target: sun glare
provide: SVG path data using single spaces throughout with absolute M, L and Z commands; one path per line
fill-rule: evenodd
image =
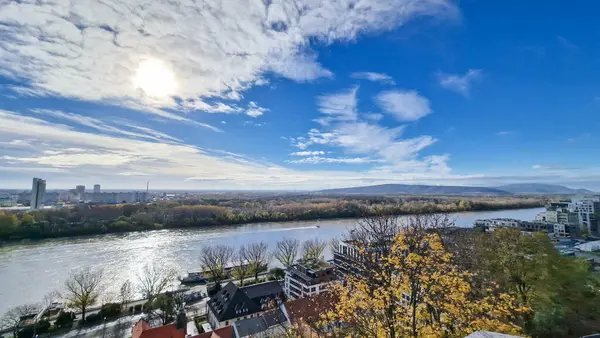
M 162 97 L 174 95 L 177 88 L 177 84 L 175 80 L 175 75 L 163 61 L 154 59 L 151 59 L 141 62 L 138 68 L 134 80 L 134 85 L 138 88 L 142 89 L 146 95 L 153 97 Z

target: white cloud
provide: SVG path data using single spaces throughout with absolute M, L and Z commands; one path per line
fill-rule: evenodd
M 132 122 L 128 121 L 120 121 L 121 125 L 125 125 L 129 128 L 136 129 L 144 133 L 137 133 L 122 129 L 111 125 L 106 121 L 82 115 L 55 110 L 43 109 L 31 109 L 32 113 L 49 116 L 63 120 L 79 124 L 83 126 L 113 134 L 118 134 L 138 138 L 142 138 L 156 140 L 168 140 L 177 142 L 181 142 L 181 140 L 152 129 L 145 127 L 136 125 Z
M 399 121 L 415 121 L 431 113 L 430 103 L 428 99 L 420 95 L 415 91 L 393 90 L 380 92 L 375 98 L 376 103 L 387 113 L 392 115 Z
M 299 152 L 295 152 L 290 154 L 290 155 L 295 156 L 312 156 L 323 155 L 326 153 L 323 151 L 301 151 Z
M 439 79 L 440 85 L 444 88 L 457 92 L 465 96 L 469 96 L 470 90 L 472 83 L 480 79 L 482 75 L 482 71 L 479 69 L 469 69 L 464 75 L 454 74 L 439 74 Z
M 262 115 L 266 112 L 268 111 L 268 109 L 261 107 L 258 106 L 256 102 L 252 101 L 250 101 L 248 105 L 248 109 L 246 111 L 246 115 L 256 118 Z
M 501 136 L 506 136 L 511 135 L 514 133 L 510 131 L 499 131 L 501 132 L 497 132 L 496 135 Z
M 353 164 L 360 164 L 377 162 L 381 162 L 381 160 L 366 158 L 367 157 L 344 158 L 330 158 L 317 156 L 308 157 L 296 160 L 290 160 L 286 161 L 287 163 L 300 164 L 318 164 L 327 163 L 332 164 L 330 163 Z
M 368 72 L 356 72 L 351 74 L 351 77 L 357 79 L 362 79 L 371 81 L 376 82 L 380 82 L 388 84 L 395 85 L 395 82 L 392 77 L 384 73 Z
M 186 102 L 207 99 L 240 100 L 242 92 L 255 85 L 264 85 L 264 74 L 273 73 L 298 81 L 306 81 L 333 75 L 318 62 L 316 52 L 311 49 L 312 40 L 325 45 L 341 41 L 353 41 L 361 34 L 374 33 L 394 29 L 419 16 L 456 17 L 457 10 L 450 0 L 353 0 L 352 4 L 333 0 L 307 0 L 300 6 L 290 1 L 269 1 L 217 0 L 210 2 L 185 1 L 105 0 L 82 0 L 78 1 L 40 1 L 1 2 L 0 7 L 1 34 L 0 43 L 0 72 L 4 76 L 27 81 L 26 89 L 16 89 L 27 95 L 53 95 L 90 101 L 101 101 L 125 106 L 184 122 L 190 120 L 162 109 L 187 110 Z M 207 106 L 200 103 L 191 106 L 203 106 L 207 112 L 233 112 L 239 109 L 231 105 L 211 104 Z
M 333 121 L 352 121 L 358 119 L 357 106 L 357 100 L 356 95 L 358 90 L 357 86 L 350 88 L 350 89 L 327 95 L 323 95 L 318 98 L 319 111 L 326 116 L 316 121 L 322 125 L 326 125 Z

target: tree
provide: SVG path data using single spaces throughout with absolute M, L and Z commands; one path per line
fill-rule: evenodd
M 102 270 L 93 270 L 90 268 L 84 268 L 84 269 L 71 273 L 65 283 L 66 291 L 66 296 L 69 306 L 80 309 L 82 314 L 82 321 L 85 321 L 86 309 L 97 301 L 100 295 L 101 290 L 102 274 Z
M 10 308 L 4 315 L 1 320 L 1 327 L 4 329 L 11 329 L 13 337 L 17 338 L 20 330 L 24 327 L 23 322 L 21 318 L 27 315 L 36 314 L 39 309 L 37 305 L 33 304 L 27 304 Z
M 17 227 L 17 218 L 14 214 L 10 213 L 7 213 L 3 211 L 0 211 L 0 237 L 7 237 L 11 235 L 16 231 Z
M 162 265 L 157 262 L 144 266 L 141 273 L 137 275 L 139 292 L 150 302 L 158 295 L 166 291 L 170 287 L 171 287 L 176 280 L 177 275 L 175 270 L 171 267 Z
M 379 264 L 386 267 L 385 271 L 392 271 L 390 275 L 377 273 L 369 279 L 359 275 L 348 277 L 347 285 L 337 284 L 333 286 L 333 294 L 340 296 L 335 311 L 330 311 L 327 315 L 327 320 L 345 322 L 357 335 L 375 337 L 462 337 L 476 330 L 487 330 L 517 334 L 522 329 L 511 322 L 516 312 L 520 311 L 515 304 L 514 298 L 507 294 L 491 294 L 478 300 L 471 297 L 469 282 L 470 274 L 459 271 L 452 261 L 452 256 L 444 249 L 440 236 L 435 233 L 414 233 L 402 231 L 391 240 L 389 252 L 379 257 Z M 367 281 L 375 279 L 379 283 L 371 284 Z
M 249 274 L 249 270 L 247 265 L 246 254 L 246 248 L 243 244 L 233 256 L 232 260 L 233 264 L 233 276 L 239 280 L 240 286 L 244 286 L 244 280 Z
M 119 293 L 120 300 L 121 302 L 121 306 L 124 306 L 130 302 L 131 302 L 134 296 L 133 286 L 130 280 L 126 280 L 122 285 L 120 288 Z
M 245 253 L 248 264 L 249 270 L 254 276 L 256 281 L 258 281 L 258 274 L 263 271 L 267 271 L 268 261 L 268 246 L 265 242 L 261 242 L 249 244 L 246 248 Z
M 524 235 L 517 229 L 498 229 L 489 234 L 481 234 L 475 242 L 474 256 L 476 257 L 473 270 L 482 281 L 474 287 L 484 287 L 492 282 L 497 283 L 499 289 L 514 296 L 520 305 L 530 307 L 531 311 L 524 314 L 521 319 L 528 335 L 535 337 L 545 337 L 582 336 L 592 332 L 600 331 L 600 279 L 591 268 L 588 262 L 578 258 L 561 256 L 554 248 L 547 234 L 539 233 Z
M 289 238 L 285 238 L 277 242 L 275 250 L 273 256 L 286 268 L 294 264 L 300 247 L 300 241 L 297 239 Z
M 160 315 L 163 325 L 165 325 L 169 322 L 172 317 L 174 313 L 175 306 L 171 295 L 167 294 L 159 294 L 152 302 L 152 308 L 156 310 L 160 310 Z
M 317 238 L 307 240 L 303 244 L 302 251 L 302 255 L 303 259 L 310 259 L 323 260 L 323 253 L 327 245 L 326 242 Z
M 214 282 L 216 290 L 221 289 L 221 281 L 226 278 L 225 268 L 232 258 L 234 250 L 232 247 L 224 245 L 218 245 L 214 246 L 206 246 L 202 248 L 200 260 L 203 270 L 209 272 L 210 276 L 210 280 Z

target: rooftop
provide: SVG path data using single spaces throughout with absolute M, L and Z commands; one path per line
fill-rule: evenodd
M 251 318 L 246 319 L 238 321 L 234 323 L 235 329 L 238 336 L 243 337 L 253 335 L 265 331 L 270 328 L 279 325 L 283 325 L 289 321 L 281 309 L 277 308 L 277 309 L 268 312 L 259 317 Z
M 208 305 L 211 311 L 219 321 L 223 321 L 259 312 L 263 310 L 265 301 L 269 299 L 280 297 L 283 293 L 280 283 L 276 281 L 255 284 L 247 287 L 238 288 L 234 283 L 230 282 L 209 300 Z

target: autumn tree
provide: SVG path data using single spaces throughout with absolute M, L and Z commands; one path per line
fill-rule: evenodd
M 439 231 L 449 225 L 446 216 L 417 216 L 404 220 L 390 215 L 361 220 L 358 226 L 348 237 L 353 238 L 352 244 L 357 250 L 355 258 L 359 265 L 358 273 L 347 276 L 346 284 L 336 284 L 332 292 L 340 297 L 335 310 L 328 312 L 326 321 L 343 321 L 356 335 L 374 337 L 462 337 L 477 329 L 513 333 L 518 333 L 521 329 L 513 323 L 515 313 L 526 310 L 516 307 L 514 298 L 507 294 L 499 293 L 493 288 L 484 296 L 475 298 L 471 292 L 470 281 L 472 274 L 460 270 L 453 262 L 453 257 L 445 248 Z
M 290 238 L 285 238 L 277 242 L 275 250 L 273 254 L 276 259 L 286 268 L 294 264 L 299 251 L 300 246 L 300 242 L 298 239 Z
M 227 277 L 226 274 L 225 269 L 233 257 L 234 250 L 232 247 L 225 245 L 218 245 L 214 246 L 206 246 L 202 248 L 200 259 L 202 269 L 210 274 L 210 280 L 214 282 L 217 290 L 221 288 L 221 281 Z
M 261 242 L 256 243 L 252 243 L 247 246 L 245 252 L 246 261 L 247 261 L 250 273 L 254 275 L 256 281 L 258 281 L 258 276 L 260 272 L 267 270 L 269 258 L 268 255 L 268 246 L 265 242 Z
M 65 282 L 66 296 L 69 306 L 80 309 L 82 315 L 82 319 L 84 322 L 87 308 L 95 304 L 101 294 L 102 272 L 101 270 L 94 270 L 90 268 L 84 268 L 84 269 L 77 271 L 71 273 Z
M 303 243 L 302 250 L 302 259 L 314 259 L 319 260 L 323 259 L 323 253 L 328 243 L 318 238 L 314 238 L 308 240 Z
M 244 281 L 249 274 L 249 269 L 246 258 L 246 247 L 247 246 L 243 245 L 239 247 L 237 252 L 235 252 L 232 258 L 233 265 L 233 276 L 239 280 L 240 286 L 244 286 Z
M 176 271 L 171 267 L 160 264 L 156 262 L 154 263 L 145 265 L 142 269 L 141 273 L 137 274 L 139 292 L 150 302 L 158 295 L 168 290 L 175 283 L 177 276 Z

